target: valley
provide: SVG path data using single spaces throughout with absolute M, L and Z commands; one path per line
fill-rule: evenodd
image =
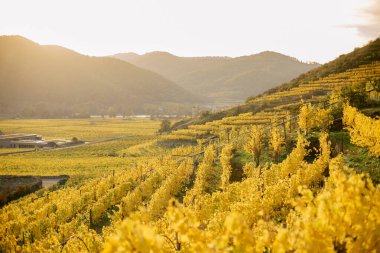
M 0 175 L 23 176 L 51 176 L 66 175 L 70 177 L 65 184 L 40 189 L 8 203 L 0 209 L 0 252 L 316 252 L 374 252 L 379 248 L 380 162 L 380 39 L 376 39 L 365 46 L 290 80 L 286 84 L 280 83 L 259 95 L 254 94 L 238 106 L 182 119 L 119 119 L 115 118 L 49 119 L 5 119 L 0 121 L 0 129 L 3 134 L 34 133 L 53 139 L 73 139 L 92 142 L 106 139 L 110 141 L 78 146 L 74 148 L 6 155 L 0 157 Z M 108 60 L 126 67 L 116 59 Z M 136 60 L 140 56 L 128 55 Z

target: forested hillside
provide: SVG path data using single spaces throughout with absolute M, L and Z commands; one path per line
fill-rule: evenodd
M 283 84 L 259 95 L 248 98 L 246 102 L 238 106 L 229 109 L 211 113 L 207 112 L 197 118 L 185 120 L 174 125 L 174 128 L 186 127 L 188 125 L 202 123 L 223 118 L 224 117 L 237 115 L 241 113 L 253 112 L 254 113 L 275 108 L 281 108 L 296 109 L 301 104 L 300 99 L 314 101 L 323 100 L 325 95 L 337 89 L 344 88 L 350 94 L 350 84 L 355 84 L 356 88 L 364 90 L 367 84 L 376 86 L 380 80 L 378 67 L 380 60 L 380 39 L 376 39 L 365 46 L 345 55 L 341 56 L 334 60 L 306 73 L 301 75 L 289 83 Z M 360 97 L 357 93 L 355 96 Z
M 268 51 L 257 54 L 233 58 L 229 57 L 180 57 L 164 52 L 153 52 L 142 55 L 130 53 L 113 55 L 116 58 L 121 59 L 146 69 L 156 72 L 173 81 L 184 88 L 192 91 L 197 94 L 207 96 L 211 100 L 220 102 L 233 100 L 236 101 L 242 101 L 247 98 L 247 94 L 256 95 L 261 93 L 281 83 L 288 81 L 302 73 L 319 66 L 317 63 L 310 64 L 303 63 L 293 58 L 277 53 Z
M 174 83 L 157 74 L 113 58 L 103 57 L 93 57 L 85 56 L 59 46 L 41 46 L 20 36 L 0 36 L 0 114 L 11 116 L 55 117 L 96 114 L 112 114 L 155 113 L 180 113 L 191 111 L 191 104 L 202 102 L 202 99 L 178 86 Z

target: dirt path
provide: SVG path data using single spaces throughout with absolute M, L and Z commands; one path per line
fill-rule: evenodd
M 42 176 L 40 177 L 42 181 L 42 187 L 47 188 L 53 185 L 58 184 L 62 184 L 66 182 L 69 178 L 69 176 L 62 175 L 60 176 Z

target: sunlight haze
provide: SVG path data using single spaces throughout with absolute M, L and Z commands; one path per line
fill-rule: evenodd
M 258 253 L 281 252 L 320 252 L 353 253 L 380 252 L 380 0 L 65 0 L 0 0 L 0 252 L 83 253 L 108 253 L 247 252 Z
M 374 33 L 365 33 L 378 28 L 380 23 L 372 7 L 379 4 L 369 0 L 306 1 L 302 0 L 280 1 L 271 0 L 267 1 L 230 1 L 224 0 L 196 1 L 155 0 L 133 1 L 49 1 L 45 0 L 29 1 L 8 1 L 0 0 L 0 35 L 20 34 L 41 44 L 57 44 L 88 55 L 109 55 L 121 52 L 135 52 L 140 54 L 151 51 L 165 51 L 182 56 L 234 56 L 247 55 L 269 50 L 293 56 L 303 61 L 315 61 L 323 63 L 364 44 L 370 39 L 375 38 Z

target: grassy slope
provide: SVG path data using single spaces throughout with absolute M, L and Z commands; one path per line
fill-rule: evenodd
M 110 142 L 78 147 L 70 149 L 56 150 L 4 156 L 0 157 L 0 175 L 57 175 L 66 174 L 72 176 L 81 176 L 90 177 L 99 176 L 112 173 L 112 170 L 123 170 L 129 168 L 135 163 L 137 159 L 145 158 L 152 153 L 162 151 L 154 147 L 150 153 L 144 154 L 137 149 L 131 150 L 131 156 L 129 150 L 135 145 L 149 149 L 149 146 L 144 146 L 143 143 L 150 142 L 155 139 L 155 133 L 158 129 L 159 125 L 159 121 L 143 120 L 135 120 L 131 121 L 108 119 L 105 120 L 14 120 L 0 121 L 0 126 L 5 133 L 18 132 L 32 132 L 42 134 L 46 137 L 53 138 L 70 138 L 75 135 L 80 139 L 96 140 L 96 139 L 126 136 L 121 140 L 116 140 Z
M 133 120 L 111 119 L 38 119 L 34 120 L 0 120 L 0 128 L 2 132 L 6 134 L 21 133 L 36 133 L 41 135 L 46 139 L 65 139 L 70 140 L 74 137 L 76 137 L 80 140 L 89 141 L 126 136 L 153 135 L 158 128 L 160 123 L 159 121 L 147 120 Z

